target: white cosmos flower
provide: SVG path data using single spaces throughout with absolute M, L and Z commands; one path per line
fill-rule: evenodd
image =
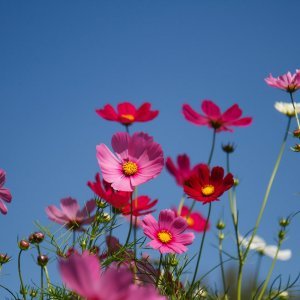
M 260 237 L 256 235 L 255 235 L 252 242 L 250 246 L 250 249 L 258 252 L 263 255 L 270 256 L 268 257 L 274 258 L 276 254 L 277 250 L 277 246 L 275 245 L 267 245 L 265 241 Z M 290 249 L 285 249 L 283 250 L 279 250 L 277 257 L 278 260 L 282 260 L 283 261 L 291 259 L 292 253 Z M 242 237 L 244 236 L 239 235 L 239 240 L 242 246 L 246 248 L 247 248 L 250 241 L 250 238 Z
M 274 106 L 276 110 L 283 114 L 287 115 L 287 116 L 291 117 L 295 116 L 294 109 L 292 103 L 282 102 L 276 102 Z M 295 106 L 297 114 L 300 113 L 300 103 L 295 103 Z

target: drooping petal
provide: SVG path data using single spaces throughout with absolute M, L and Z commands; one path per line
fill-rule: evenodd
M 4 200 L 5 202 L 10 203 L 12 199 L 12 196 L 9 190 L 5 188 L 0 188 L 0 199 Z
M 197 125 L 208 125 L 209 123 L 207 118 L 199 114 L 194 110 L 188 104 L 184 104 L 182 108 L 182 112 L 185 118 L 192 123 L 196 124 Z
M 7 211 L 8 211 L 6 206 L 0 199 L 0 212 L 5 215 L 6 213 L 7 215 Z

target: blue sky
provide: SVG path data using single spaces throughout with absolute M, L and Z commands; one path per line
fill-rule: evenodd
M 0 275 L 1 284 L 6 284 L 16 290 L 17 275 L 16 264 L 17 251 L 16 240 L 27 236 L 36 229 L 33 221 L 37 220 L 44 225 L 50 225 L 44 211 L 47 205 L 58 204 L 60 199 L 72 195 L 82 203 L 93 196 L 86 184 L 99 170 L 95 156 L 95 146 L 100 143 L 110 144 L 111 135 L 124 129 L 118 124 L 106 122 L 96 115 L 95 110 L 109 103 L 113 105 L 126 100 L 138 105 L 148 100 L 160 112 L 159 117 L 151 123 L 133 125 L 132 130 L 149 132 L 162 145 L 165 155 L 173 158 L 182 153 L 187 153 L 194 164 L 207 161 L 213 132 L 206 128 L 194 126 L 185 121 L 181 113 L 182 104 L 187 103 L 199 111 L 202 99 L 212 99 L 224 110 L 237 102 L 246 115 L 254 118 L 252 127 L 236 129 L 234 133 L 220 133 L 217 137 L 216 152 L 211 165 L 225 165 L 225 157 L 220 148 L 221 143 L 234 142 L 238 147 L 232 159 L 232 172 L 240 178 L 238 201 L 242 231 L 247 232 L 253 227 L 283 136 L 287 119 L 273 108 L 275 101 L 290 101 L 287 94 L 267 86 L 263 80 L 270 72 L 276 76 L 299 67 L 300 44 L 297 34 L 300 3 L 296 0 L 284 1 L 169 1 L 4 1 L 0 3 L 0 76 L 1 130 L 0 167 L 7 171 L 7 186 L 14 196 L 7 216 L 0 216 L 1 240 L 0 252 L 6 252 L 13 256 L 13 261 L 3 269 Z M 300 209 L 298 173 L 299 155 L 288 150 L 296 141 L 289 137 L 287 150 L 283 158 L 259 233 L 270 243 L 274 243 L 278 227 L 278 218 Z M 164 171 L 158 178 L 140 188 L 140 192 L 159 199 L 159 209 L 167 208 L 178 203 L 182 192 L 168 172 Z M 293 258 L 287 262 L 279 262 L 275 269 L 275 274 L 284 273 L 284 278 L 298 275 L 300 259 L 299 218 L 296 218 L 289 231 L 287 240 L 282 248 L 292 248 Z M 231 231 L 227 194 L 213 205 L 212 224 L 223 214 L 228 226 L 227 250 L 232 252 Z M 208 235 L 202 268 L 203 272 L 217 265 L 216 244 L 216 232 L 213 228 Z M 28 253 L 25 269 L 31 270 L 28 278 L 38 277 L 38 270 L 33 267 L 34 263 Z M 216 271 L 209 278 L 212 283 L 219 281 L 220 275 Z M 272 261 L 266 258 L 262 276 Z M 206 214 L 207 208 L 198 203 L 197 208 Z M 51 271 L 55 274 L 56 265 L 53 261 Z M 194 244 L 199 245 L 199 237 Z

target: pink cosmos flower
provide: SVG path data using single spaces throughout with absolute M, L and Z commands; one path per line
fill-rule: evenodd
M 138 299 L 151 300 L 162 300 L 166 298 L 158 294 L 154 287 L 150 286 L 144 287 L 140 287 L 132 284 L 132 274 L 128 269 L 122 268 L 110 267 L 104 273 L 102 268 L 100 265 L 98 258 L 94 255 L 90 255 L 88 251 L 86 251 L 81 255 L 75 253 L 67 259 L 59 259 L 59 270 L 63 281 L 68 288 L 87 300 L 134 300 Z
M 190 122 L 196 125 L 203 126 L 207 126 L 217 131 L 215 132 L 228 131 L 232 132 L 234 130 L 230 127 L 237 126 L 249 126 L 252 122 L 252 118 L 248 117 L 240 118 L 242 114 L 242 111 L 237 104 L 234 104 L 223 113 L 222 114 L 219 107 L 213 101 L 209 100 L 204 100 L 201 106 L 204 116 L 198 113 L 189 106 L 191 105 L 185 104 L 183 106 L 183 114 L 186 119 Z
M 152 215 L 146 215 L 143 220 L 143 226 L 144 234 L 149 237 L 152 241 L 147 244 L 155 249 L 159 250 L 161 254 L 166 253 L 183 253 L 187 251 L 187 247 L 186 246 L 191 244 L 195 237 L 193 233 L 182 233 L 187 229 L 188 225 L 185 219 L 181 217 L 177 217 L 173 211 L 169 209 L 165 209 L 160 212 L 158 223 Z
M 128 102 L 118 103 L 117 109 L 117 113 L 112 106 L 108 104 L 103 107 L 105 108 L 96 110 L 96 113 L 101 117 L 107 120 L 112 121 L 118 122 L 126 126 L 130 125 L 135 122 L 147 122 L 157 117 L 159 111 L 157 110 L 151 111 L 151 104 L 147 102 L 142 104 L 138 109 L 132 103 Z
M 199 212 L 195 211 L 190 212 L 190 210 L 187 206 L 183 206 L 181 209 L 180 216 L 186 219 L 187 225 L 188 223 L 188 228 L 193 230 L 197 232 L 204 232 L 205 228 L 206 220 Z M 175 208 L 174 211 L 177 216 L 178 216 L 177 210 Z M 208 230 L 210 226 L 208 222 L 207 230 Z
M 0 169 L 0 211 L 3 214 L 7 214 L 7 210 L 8 211 L 6 206 L 1 200 L 6 201 L 4 202 L 10 203 L 12 199 L 12 196 L 9 190 L 8 189 L 3 187 L 5 183 L 5 180 L 6 174 L 4 170 Z
M 115 156 L 104 143 L 96 146 L 98 162 L 102 171 L 104 180 L 110 183 L 113 189 L 121 191 L 133 191 L 135 187 L 152 179 L 159 175 L 163 167 L 164 163 L 163 152 L 160 145 L 152 140 L 154 139 L 144 132 L 134 133 L 131 137 L 128 133 L 122 132 L 117 132 L 112 138 L 112 147 L 116 154 Z
M 270 73 L 269 77 L 265 78 L 265 82 L 269 85 L 273 87 L 281 89 L 286 91 L 290 93 L 292 93 L 300 89 L 300 70 L 296 70 L 296 74 L 292 74 L 289 72 L 280 76 L 276 78 L 274 78 Z
M 157 204 L 158 200 L 156 199 L 152 201 L 151 201 L 150 197 L 149 197 L 145 195 L 142 195 L 132 200 L 134 201 L 131 203 L 133 204 L 129 203 L 124 207 L 123 206 L 122 213 L 124 215 L 130 215 L 132 212 L 132 215 L 136 217 L 144 215 L 151 213 L 155 211 L 155 209 L 151 209 Z
M 190 164 L 190 160 L 188 156 L 186 154 L 182 154 L 177 156 L 177 163 L 178 167 L 176 166 L 170 157 L 167 158 L 166 163 L 166 167 L 170 174 L 171 174 L 175 177 L 176 181 L 179 186 L 183 186 L 184 182 L 191 176 L 197 166 L 197 165 L 193 168 L 191 168 Z
M 95 200 L 91 200 L 86 203 L 83 209 L 80 210 L 79 203 L 74 199 L 70 197 L 61 200 L 60 205 L 61 209 L 58 209 L 55 205 L 51 205 L 46 208 L 46 213 L 49 219 L 59 224 L 65 225 L 67 228 L 75 230 L 82 230 L 82 226 L 86 224 L 90 224 L 94 220 L 94 216 L 90 216 L 91 212 L 95 209 L 96 205 Z

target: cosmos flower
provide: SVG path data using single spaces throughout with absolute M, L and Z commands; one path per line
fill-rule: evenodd
M 117 191 L 113 189 L 109 183 L 104 180 L 102 181 L 103 185 L 101 183 L 100 179 L 100 175 L 98 172 L 95 177 L 95 182 L 89 181 L 87 184 L 92 190 L 101 200 L 105 200 L 107 203 L 111 204 L 114 208 L 121 209 L 125 206 L 129 204 L 130 198 L 132 193 L 130 192 Z
M 95 200 L 89 200 L 81 210 L 78 203 L 78 201 L 70 197 L 61 199 L 60 204 L 60 209 L 53 205 L 48 206 L 46 209 L 46 213 L 49 219 L 56 223 L 64 225 L 69 229 L 78 230 L 82 230 L 82 226 L 90 223 L 94 220 L 94 216 L 90 216 L 92 212 L 96 206 Z
M 147 102 L 142 104 L 138 109 L 132 104 L 128 102 L 124 102 L 117 105 L 117 113 L 112 106 L 108 104 L 104 106 L 104 108 L 96 110 L 97 114 L 101 117 L 107 120 L 112 121 L 118 122 L 126 126 L 130 125 L 135 122 L 146 122 L 156 118 L 159 113 L 158 110 L 151 111 L 151 104 Z
M 3 201 L 9 203 L 11 202 L 12 198 L 12 196 L 9 190 L 8 189 L 3 187 L 5 183 L 6 175 L 5 171 L 1 169 L 0 170 L 0 212 L 3 214 L 7 214 L 7 210 L 8 211 L 6 206 L 3 202 Z
M 132 284 L 133 280 L 131 272 L 126 268 L 118 268 L 115 266 L 110 267 L 103 272 L 103 270 L 96 255 L 90 255 L 88 251 L 85 251 L 82 255 L 75 253 L 67 259 L 59 259 L 59 270 L 63 281 L 67 288 L 75 292 L 86 300 L 132 300 L 136 299 L 153 300 L 166 300 L 166 298 L 159 295 L 153 286 L 148 286 L 142 287 Z
M 197 201 L 203 202 L 203 204 L 218 200 L 219 197 L 226 191 L 232 187 L 234 183 L 233 176 L 230 172 L 224 178 L 224 169 L 218 166 L 214 167 L 210 170 L 207 164 L 200 164 L 197 169 L 195 173 L 188 179 L 184 185 L 184 190 L 187 195 Z
M 203 232 L 205 229 L 206 220 L 199 212 L 195 211 L 190 212 L 190 210 L 187 206 L 183 206 L 181 209 L 180 216 L 186 219 L 188 226 L 188 228 L 193 230 L 197 232 Z M 174 211 L 178 217 L 178 212 L 175 208 Z M 208 222 L 207 229 L 208 230 L 210 226 Z
M 184 233 L 188 226 L 188 225 L 185 219 L 181 217 L 177 217 L 173 210 L 168 209 L 160 211 L 158 223 L 152 215 L 146 215 L 143 220 L 143 226 L 144 234 L 152 240 L 147 244 L 155 249 L 159 250 L 160 254 L 167 253 L 183 253 L 187 251 L 187 245 L 189 245 L 193 242 L 194 238 L 194 233 Z
M 274 106 L 276 110 L 283 114 L 287 115 L 289 117 L 294 117 L 295 115 L 295 111 L 292 103 L 282 102 L 276 102 Z M 300 112 L 300 103 L 295 103 L 295 105 L 296 113 L 299 114 Z
M 132 206 L 131 203 L 129 203 L 124 207 L 122 209 L 122 214 L 125 215 L 130 215 L 132 211 L 132 215 L 136 217 L 148 214 L 153 212 L 156 209 L 151 209 L 157 204 L 158 200 L 156 199 L 151 202 L 151 200 L 148 196 L 142 195 L 138 197 L 134 199 L 133 198 Z
M 174 176 L 178 185 L 183 187 L 184 182 L 191 176 L 197 166 L 193 168 L 191 168 L 190 164 L 190 160 L 188 156 L 186 154 L 182 154 L 177 156 L 177 165 L 179 166 L 176 166 L 170 157 L 167 158 L 166 163 L 166 167 L 170 174 Z
M 275 245 L 267 245 L 265 241 L 260 237 L 256 235 L 255 235 L 251 244 L 250 247 L 251 250 L 254 250 L 260 254 L 263 255 L 271 257 L 272 259 L 275 257 L 277 250 L 277 246 Z M 277 258 L 279 260 L 285 261 L 290 259 L 292 255 L 292 253 L 290 249 L 286 249 L 284 250 L 279 250 Z M 250 241 L 250 238 L 244 237 L 240 235 L 239 240 L 242 246 L 246 248 L 247 248 Z
M 96 147 L 97 153 L 97 157 L 103 176 L 104 180 L 110 183 L 113 189 L 121 191 L 133 191 L 135 187 L 152 179 L 159 175 L 164 165 L 163 151 L 158 143 L 154 142 L 152 137 L 143 132 L 135 133 L 131 136 L 127 133 L 123 132 L 117 132 L 112 138 L 112 147 L 116 154 L 115 156 L 105 144 L 101 144 Z
M 269 85 L 273 87 L 281 89 L 286 91 L 290 93 L 292 93 L 296 91 L 300 88 L 300 70 L 296 70 L 296 74 L 292 74 L 289 72 L 280 76 L 276 78 L 274 78 L 270 73 L 269 77 L 265 78 L 265 82 Z
M 232 132 L 234 130 L 230 127 L 239 126 L 249 126 L 252 122 L 252 117 L 247 117 L 241 118 L 242 111 L 237 104 L 234 104 L 223 113 L 222 114 L 219 107 L 213 101 L 209 100 L 204 100 L 201 106 L 204 116 L 198 113 L 189 106 L 191 105 L 185 104 L 183 106 L 183 114 L 186 119 L 190 122 L 196 125 L 203 126 L 207 126 L 214 129 L 216 132 L 227 131 Z

